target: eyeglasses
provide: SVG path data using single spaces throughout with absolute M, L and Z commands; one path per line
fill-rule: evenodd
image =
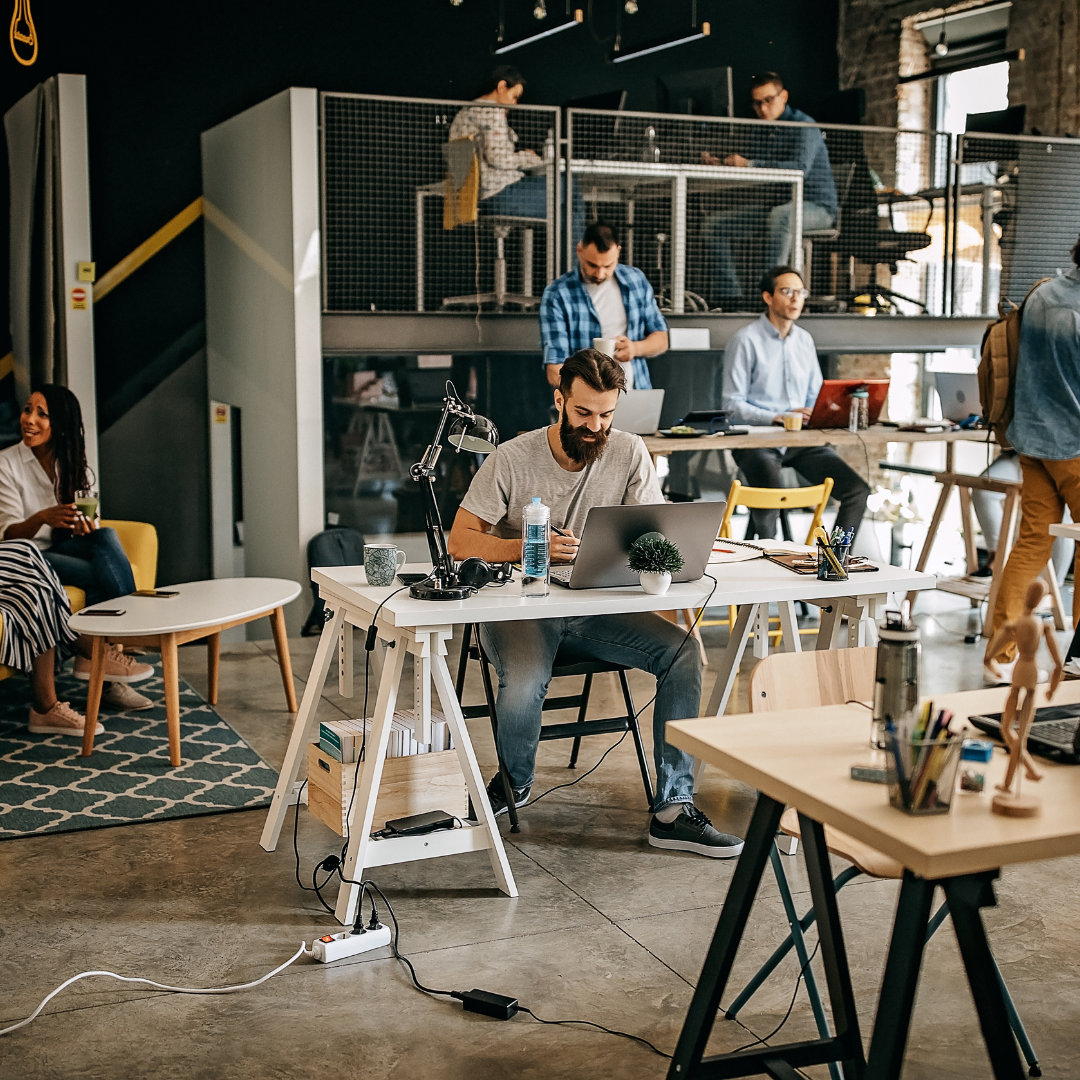
M 760 98 L 752 98 L 752 104 L 755 108 L 760 107 L 765 107 L 772 104 L 780 95 L 783 91 Z
M 809 295 L 809 290 L 805 288 L 779 287 L 775 291 L 786 298 L 793 298 L 798 297 L 805 300 Z

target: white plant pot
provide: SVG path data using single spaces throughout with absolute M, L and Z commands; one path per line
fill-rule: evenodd
M 667 594 L 671 581 L 671 574 L 667 572 L 640 572 L 639 579 L 643 590 L 647 593 L 658 595 Z

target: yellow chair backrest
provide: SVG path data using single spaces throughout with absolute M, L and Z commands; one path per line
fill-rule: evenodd
M 805 542 L 810 543 L 815 528 L 821 526 L 823 515 L 829 499 L 833 485 L 833 478 L 827 478 L 822 484 L 798 488 L 763 488 L 746 486 L 737 480 L 733 481 L 728 496 L 727 505 L 719 533 L 720 538 L 731 539 L 731 520 L 736 507 L 744 506 L 750 509 L 793 509 L 814 508 L 814 514 Z
M 158 556 L 158 539 L 155 527 L 150 523 L 111 519 L 104 519 L 99 523 L 103 527 L 114 528 L 131 564 L 136 589 L 153 589 L 156 583 L 156 568 Z M 73 613 L 87 605 L 84 590 L 72 586 L 65 586 Z
M 443 230 L 450 230 L 461 224 L 475 223 L 478 218 L 480 179 L 480 169 L 477 145 L 473 135 L 452 138 L 443 148 L 444 160 L 446 168 L 443 207 Z

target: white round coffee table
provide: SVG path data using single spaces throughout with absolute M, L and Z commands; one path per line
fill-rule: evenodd
M 299 583 L 285 579 L 255 577 L 196 581 L 158 588 L 177 591 L 174 597 L 123 596 L 78 612 L 69 620 L 72 631 L 94 637 L 82 756 L 87 756 L 92 752 L 103 681 L 106 643 L 144 646 L 161 650 L 171 765 L 180 766 L 178 645 L 206 637 L 208 646 L 209 704 L 217 704 L 220 633 L 229 628 L 269 615 L 289 711 L 296 713 L 297 707 L 283 609 L 301 590 Z M 123 614 L 112 616 L 93 616 L 93 609 L 121 609 Z

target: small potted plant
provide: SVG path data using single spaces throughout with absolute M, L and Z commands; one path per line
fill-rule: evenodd
M 681 570 L 685 562 L 677 546 L 661 534 L 653 532 L 640 537 L 630 546 L 628 564 L 630 569 L 639 574 L 639 579 L 644 591 L 654 594 L 665 594 L 670 586 L 672 574 Z

